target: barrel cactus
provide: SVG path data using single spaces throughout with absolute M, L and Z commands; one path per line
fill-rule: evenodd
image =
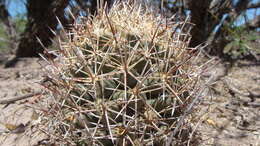
M 188 25 L 184 22 L 175 22 L 170 19 L 154 13 L 147 8 L 136 4 L 120 3 L 115 3 L 109 11 L 104 8 L 100 8 L 96 16 L 91 16 L 77 20 L 77 22 L 67 34 L 67 38 L 60 43 L 60 49 L 56 52 L 57 58 L 53 60 L 49 59 L 49 64 L 46 68 L 48 72 L 49 83 L 46 87 L 48 90 L 48 96 L 53 99 L 49 106 L 48 114 L 46 115 L 47 123 L 50 126 L 49 133 L 52 139 L 65 144 L 76 145 L 165 145 L 169 139 L 173 130 L 177 131 L 172 140 L 176 143 L 184 130 L 190 127 L 184 124 L 180 127 L 176 127 L 178 121 L 194 98 L 194 90 L 196 86 L 197 75 L 191 61 L 194 57 L 196 53 L 195 49 L 188 48 L 190 37 L 189 33 L 182 30 Z

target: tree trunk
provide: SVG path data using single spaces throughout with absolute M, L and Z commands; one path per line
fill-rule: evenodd
M 64 15 L 64 10 L 67 6 L 69 2 L 69 0 L 54 0 L 56 1 L 50 0 L 28 0 L 27 3 L 27 7 L 28 17 L 27 15 L 28 22 L 26 26 L 24 33 L 22 33 L 18 48 L 16 52 L 16 56 L 17 58 L 22 57 L 34 57 L 38 56 L 39 53 L 43 53 L 44 49 L 44 47 L 49 47 L 52 43 L 51 39 L 55 36 L 54 35 L 51 30 L 56 30 L 58 23 L 57 18 L 60 18 L 59 19 L 63 25 L 67 25 L 67 21 Z M 43 46 L 41 45 L 37 39 L 37 38 L 42 42 Z
M 210 0 L 198 0 L 194 1 L 190 1 L 189 6 L 188 6 L 191 12 L 191 23 L 195 24 L 191 31 L 191 35 L 193 36 L 191 41 L 190 44 L 193 47 L 195 47 L 200 44 L 204 42 L 207 37 L 207 32 L 208 34 L 206 27 L 207 29 L 207 21 L 209 16 L 208 11 L 209 6 L 210 4 Z

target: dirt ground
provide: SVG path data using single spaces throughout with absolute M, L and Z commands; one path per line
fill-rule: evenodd
M 39 103 L 40 97 L 39 95 L 35 95 L 30 98 L 18 101 L 14 103 L 8 104 L 0 104 L 0 146 L 27 146 L 38 145 L 39 141 L 45 139 L 45 135 L 41 132 L 37 130 L 38 129 L 32 125 L 38 120 L 36 114 L 37 108 L 41 107 L 43 103 Z M 25 95 L 32 93 L 39 92 L 43 88 L 38 84 L 42 78 L 41 68 L 40 63 L 39 65 L 40 60 L 36 58 L 31 58 L 27 59 L 23 59 L 13 68 L 4 68 L 3 64 L 1 64 L 0 69 L 0 99 L 8 99 Z
M 201 134 L 202 140 L 201 145 L 228 146 L 260 146 L 260 77 L 260 64 L 253 63 L 244 61 L 240 61 L 236 63 L 231 67 L 226 64 L 219 64 L 215 67 L 208 73 L 211 75 L 221 75 L 216 82 L 211 85 L 209 89 L 200 106 L 201 108 L 200 120 L 201 124 L 198 125 L 197 131 Z
M 201 99 L 200 112 L 198 112 L 197 125 L 195 122 L 194 126 L 201 137 L 201 145 L 228 146 L 260 146 L 260 96 L 256 96 L 260 94 L 260 64 L 243 61 L 240 61 L 226 71 L 227 64 L 221 63 L 217 65 L 204 74 L 205 78 L 212 75 L 222 74 L 215 83 L 210 86 L 207 93 Z M 35 110 L 45 104 L 40 102 L 41 95 L 34 95 L 36 96 L 9 104 L 0 104 L 0 146 L 24 146 L 39 145 L 46 136 L 34 126 L 38 119 L 35 115 Z M 17 97 L 23 95 L 40 91 L 43 88 L 38 84 L 42 78 L 41 64 L 43 64 L 41 60 L 34 58 L 29 59 L 23 59 L 13 68 L 4 68 L 3 64 L 0 60 L 0 100 Z

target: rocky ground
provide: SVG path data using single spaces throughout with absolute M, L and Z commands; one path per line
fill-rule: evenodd
M 201 137 L 201 145 L 228 146 L 260 146 L 260 69 L 260 64 L 248 62 L 239 61 L 231 67 L 225 63 L 220 63 L 205 73 L 205 77 L 213 75 L 219 75 L 216 81 L 210 87 L 206 95 L 201 98 L 201 108 L 196 121 L 199 124 L 194 124 L 194 127 L 197 127 L 197 131 Z M 34 58 L 35 59 L 23 59 L 13 68 L 4 68 L 3 61 L 0 61 L 0 100 L 12 98 L 30 94 L 31 97 L 26 99 L 7 104 L 0 104 L 0 146 L 23 146 L 38 145 L 43 142 L 42 140 L 46 138 L 43 132 L 39 131 L 39 129 L 33 125 L 38 121 L 38 116 L 36 113 L 37 109 L 44 105 L 41 99 L 43 96 L 38 92 L 42 90 L 42 88 L 39 84 L 43 74 L 41 68 L 42 61 Z
M 39 59 L 33 58 L 29 59 L 23 59 L 13 68 L 4 68 L 3 64 L 1 64 L 0 69 L 0 102 L 4 99 L 9 99 L 17 97 L 21 97 L 24 95 L 28 95 L 31 97 L 8 104 L 0 104 L 0 146 L 25 146 L 38 145 L 39 141 L 45 138 L 44 134 L 35 127 L 34 128 L 34 123 L 38 121 L 38 116 L 36 113 L 37 109 L 42 106 L 41 98 L 41 94 L 35 94 L 42 90 L 42 88 L 39 84 L 42 77 L 41 67 L 39 63 Z
M 260 64 L 243 61 L 239 61 L 232 66 L 232 67 L 226 63 L 219 64 L 210 71 L 210 75 L 220 75 L 216 82 L 211 85 L 207 95 L 203 100 L 200 106 L 202 108 L 201 113 L 200 120 L 201 124 L 198 125 L 197 131 L 201 134 L 202 140 L 201 145 L 228 146 L 260 146 Z

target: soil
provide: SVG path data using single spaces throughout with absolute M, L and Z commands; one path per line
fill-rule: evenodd
M 260 64 L 253 63 L 244 61 L 237 61 L 234 65 L 230 66 L 230 64 L 225 63 L 219 64 L 212 69 L 208 73 L 208 75 L 219 75 L 220 77 L 210 86 L 206 96 L 203 97 L 201 106 L 201 111 L 198 117 L 200 118 L 199 124 L 197 128 L 198 133 L 200 133 L 202 138 L 201 145 L 228 146 L 260 146 Z
M 43 102 L 39 102 L 41 97 L 40 95 L 36 95 L 29 98 L 12 103 L 8 104 L 0 104 L 0 146 L 27 146 L 38 145 L 40 141 L 46 138 L 46 136 L 34 126 L 34 123 L 37 122 L 37 117 L 36 113 L 37 109 L 42 106 Z M 32 93 L 38 92 L 43 89 L 39 84 L 39 82 L 42 78 L 41 66 L 39 65 L 40 60 L 36 58 L 29 58 L 25 59 L 21 59 L 14 68 L 4 68 L 3 64 L 0 65 L 0 100 L 4 99 L 8 99 L 25 95 Z
M 201 138 L 201 145 L 228 146 L 260 146 L 260 96 L 256 96 L 260 94 L 260 64 L 243 61 L 239 61 L 231 67 L 226 63 L 219 63 L 203 75 L 205 79 L 212 75 L 217 75 L 221 74 L 213 84 L 212 83 L 201 99 L 201 104 L 199 105 L 200 111 L 195 119 L 194 126 Z M 38 94 L 29 98 L 8 104 L 0 104 L 0 146 L 23 146 L 38 145 L 46 140 L 46 136 L 39 128 L 34 126 L 38 119 L 35 115 L 37 108 L 45 105 L 41 95 Z M 43 77 L 43 73 L 41 69 L 42 60 L 35 58 L 28 58 L 26 59 L 21 59 L 15 67 L 11 68 L 4 68 L 4 61 L 0 61 L 0 100 L 12 98 L 40 91 L 44 88 L 38 84 Z

